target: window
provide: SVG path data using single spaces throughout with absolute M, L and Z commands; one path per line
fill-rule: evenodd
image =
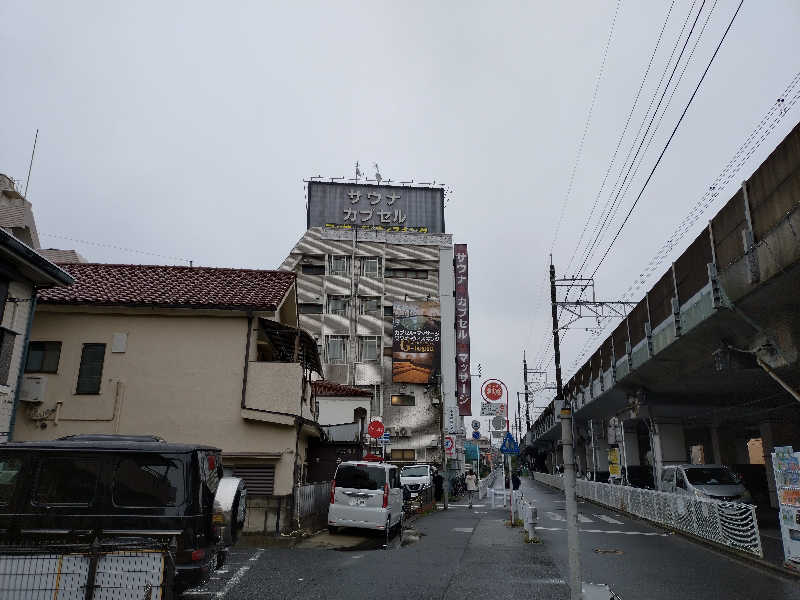
M 391 395 L 391 405 L 396 406 L 415 406 L 415 395 L 404 394 L 402 395 Z
M 89 343 L 83 345 L 76 390 L 76 394 L 99 394 L 100 390 L 104 358 L 106 344 L 96 343 Z
M 300 314 L 322 314 L 323 310 L 323 305 L 320 303 L 300 303 L 298 307 Z
M 382 489 L 386 481 L 386 473 L 383 467 L 363 465 L 343 465 L 338 468 L 335 475 L 335 483 L 337 488 L 363 489 L 374 490 Z
M 676 486 L 679 488 L 686 489 L 687 487 L 685 479 L 682 473 L 678 471 L 676 471 Z
M 359 358 L 361 362 L 373 361 L 377 361 L 379 357 L 381 338 L 378 336 L 361 336 L 359 339 Z
M 175 506 L 183 503 L 183 462 L 155 454 L 135 455 L 122 458 L 117 462 L 114 475 L 113 499 L 115 506 L 134 507 L 156 507 Z
M 383 310 L 384 316 L 389 316 L 389 317 L 393 316 L 393 306 L 391 305 L 384 305 Z
M 332 315 L 347 316 L 349 304 L 350 296 L 338 296 L 328 295 L 328 308 L 327 312 Z
M 13 352 L 16 338 L 16 333 L 10 330 L 4 328 L 0 328 L 0 385 L 8 385 L 11 362 Z
M 360 297 L 360 314 L 372 314 L 376 315 L 380 313 L 381 307 L 381 297 L 377 296 L 371 296 L 367 297 Z
M 380 277 L 381 265 L 381 261 L 380 257 L 365 257 L 361 259 L 361 275 L 371 277 Z
M 301 265 L 301 272 L 305 275 L 325 275 L 325 268 L 324 264 L 318 265 L 306 264 Z
M 9 456 L 0 456 L 0 506 L 8 505 L 13 496 L 17 480 L 19 479 L 19 473 L 22 468 L 22 459 Z
M 674 481 L 675 477 L 675 470 L 673 469 L 665 469 L 665 470 L 662 475 L 662 479 L 664 482 L 668 482 L 670 483 Z
M 49 341 L 33 341 L 29 343 L 28 354 L 25 372 L 40 373 L 57 373 L 60 358 L 61 342 Z
M 428 270 L 412 269 L 393 269 L 387 268 L 385 271 L 385 277 L 390 278 L 403 278 L 424 279 L 428 278 Z
M 347 363 L 347 350 L 348 336 L 327 336 L 327 362 L 334 364 L 343 364 Z
M 329 256 L 329 268 L 328 275 L 349 275 L 349 257 L 345 255 L 343 256 Z
M 394 489 L 402 487 L 401 486 L 400 473 L 399 469 L 395 468 L 390 468 L 389 475 L 390 487 Z
M 390 455 L 390 460 L 397 461 L 415 461 L 415 450 L 411 449 L 409 450 L 391 450 Z
M 45 457 L 41 461 L 33 497 L 33 503 L 39 505 L 90 505 L 94 499 L 98 476 L 98 462 L 92 458 L 70 457 Z

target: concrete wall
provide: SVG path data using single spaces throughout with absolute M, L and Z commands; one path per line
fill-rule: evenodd
M 319 413 L 318 422 L 322 425 L 333 425 L 337 424 L 350 423 L 354 421 L 354 410 L 360 407 L 364 408 L 367 412 L 366 422 L 368 423 L 371 416 L 370 411 L 371 399 L 366 397 L 362 398 L 332 397 L 318 397 L 317 400 L 319 404 Z
M 31 304 L 32 286 L 26 283 L 17 281 L 10 281 L 7 297 L 16 299 L 20 302 L 7 302 L 2 321 L 2 326 L 16 333 L 7 381 L 0 383 L 0 443 L 7 441 L 13 410 L 19 372 L 24 366 L 22 362 L 25 344 L 25 336 Z

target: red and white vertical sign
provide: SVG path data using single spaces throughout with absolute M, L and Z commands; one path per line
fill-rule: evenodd
M 455 305 L 456 359 L 457 400 L 459 408 L 459 416 L 471 416 L 471 392 L 469 314 L 468 277 L 468 257 L 466 244 L 454 244 Z

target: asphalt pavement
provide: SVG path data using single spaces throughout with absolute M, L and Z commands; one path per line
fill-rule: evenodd
M 583 580 L 606 584 L 624 600 L 675 600 L 679 599 L 728 600 L 800 600 L 800 580 L 784 576 L 762 567 L 753 565 L 678 535 L 585 501 L 579 501 L 579 537 Z M 563 493 L 525 477 L 521 487 L 525 496 L 534 500 L 538 509 L 539 518 L 537 533 L 552 557 L 562 577 L 567 575 L 566 513 Z

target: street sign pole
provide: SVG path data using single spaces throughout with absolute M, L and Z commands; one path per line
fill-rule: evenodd
M 577 520 L 578 513 L 577 509 L 575 471 L 573 444 L 573 419 L 570 403 L 564 398 L 561 372 L 559 334 L 557 307 L 555 271 L 551 256 L 550 273 L 551 295 L 551 306 L 553 329 L 553 344 L 556 378 L 556 401 L 561 403 L 562 442 L 564 466 L 564 490 L 566 505 L 566 524 L 568 543 L 568 553 L 570 600 L 582 600 L 582 587 Z

